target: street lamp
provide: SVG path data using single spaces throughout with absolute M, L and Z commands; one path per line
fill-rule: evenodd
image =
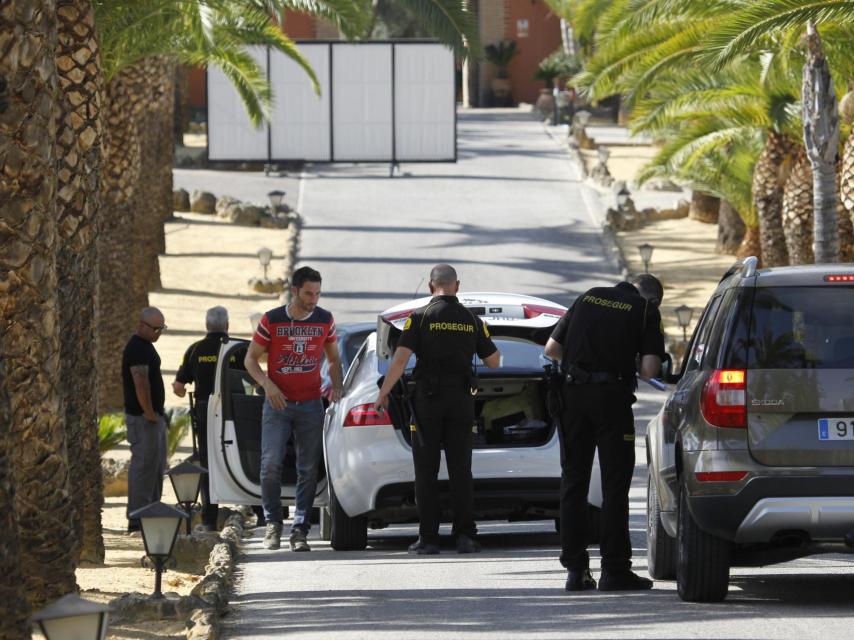
M 693 309 L 683 304 L 678 307 L 674 310 L 677 316 L 677 321 L 683 332 L 683 342 L 687 342 L 687 328 L 691 321 L 693 313 Z
M 271 211 L 274 216 L 277 213 L 283 199 L 286 194 L 285 192 L 278 190 L 268 192 L 267 196 L 270 202 L 271 207 Z
M 184 461 L 166 472 L 170 479 L 175 494 L 179 503 L 186 513 L 186 533 L 190 536 L 191 530 L 192 506 L 196 503 L 199 493 L 202 474 L 208 473 L 206 469 L 197 465 Z
M 267 280 L 268 268 L 272 258 L 273 251 L 267 247 L 263 247 L 258 249 L 256 253 L 260 263 L 263 269 L 264 275 L 264 279 Z
M 637 247 L 644 265 L 644 272 L 647 273 L 649 272 L 649 265 L 654 248 L 653 246 L 647 243 L 643 243 Z
M 131 513 L 129 517 L 140 521 L 146 554 L 154 564 L 156 574 L 153 598 L 162 598 L 161 583 L 162 573 L 174 547 L 180 525 L 185 516 L 182 511 L 158 501 L 141 508 Z
M 586 126 L 589 121 L 591 116 L 590 112 L 582 110 L 576 113 L 575 118 L 578 123 L 582 128 Z
M 104 640 L 107 631 L 109 607 L 104 605 L 80 598 L 77 594 L 67 594 L 32 616 L 32 622 L 37 624 L 42 634 L 49 640 Z
M 629 200 L 630 192 L 625 183 L 622 183 L 619 190 L 616 193 L 616 199 L 618 208 L 621 212 L 625 210 Z

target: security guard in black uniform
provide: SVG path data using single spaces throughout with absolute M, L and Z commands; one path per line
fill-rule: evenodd
M 662 286 L 655 277 L 644 273 L 632 284 L 624 282 L 612 287 L 593 288 L 578 297 L 571 308 L 557 324 L 546 346 L 545 355 L 560 361 L 565 383 L 562 391 L 561 440 L 562 481 L 560 507 L 562 553 L 559 561 L 568 569 L 567 591 L 578 591 L 596 588 L 596 583 L 589 572 L 587 498 L 594 453 L 598 447 L 603 493 L 600 529 L 602 568 L 598 589 L 604 591 L 650 589 L 653 582 L 631 572 L 631 545 L 628 526 L 628 496 L 635 464 L 635 437 L 632 407 L 640 357 L 640 377 L 648 379 L 659 374 L 664 347 L 658 306 L 662 296 Z
M 186 394 L 185 384 L 195 384 L 195 420 L 199 450 L 200 465 L 208 470 L 207 425 L 207 414 L 208 400 L 214 388 L 219 352 L 223 342 L 228 340 L 228 312 L 223 306 L 215 306 L 206 312 L 206 328 L 208 332 L 205 338 L 192 344 L 186 351 L 173 383 L 173 392 L 181 398 Z M 201 482 L 202 511 L 201 515 L 202 527 L 208 530 L 216 530 L 218 511 L 218 505 L 210 502 L 208 474 L 203 474 Z M 245 349 L 239 349 L 230 356 L 229 367 L 242 370 Z
M 414 409 L 412 446 L 415 471 L 415 495 L 420 520 L 419 539 L 409 547 L 410 554 L 429 555 L 438 554 L 440 515 L 437 478 L 440 465 L 440 449 L 445 451 L 452 496 L 454 517 L 452 530 L 459 554 L 477 552 L 481 548 L 475 540 L 476 526 L 473 517 L 473 485 L 471 471 L 472 451 L 471 428 L 474 421 L 474 395 L 477 385 L 472 369 L 472 359 L 475 352 L 487 367 L 494 368 L 500 364 L 500 353 L 490 338 L 486 324 L 456 299 L 459 286 L 456 271 L 448 264 L 439 264 L 431 270 L 429 287 L 433 297 L 428 305 L 412 313 L 406 322 L 376 403 L 378 412 L 386 409 L 390 391 L 402 375 L 412 354 L 417 356 L 413 377 L 415 381 Z

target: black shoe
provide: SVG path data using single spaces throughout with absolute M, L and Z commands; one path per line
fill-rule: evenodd
M 628 571 L 615 573 L 603 571 L 600 577 L 598 589 L 601 591 L 618 591 L 641 590 L 647 590 L 653 588 L 653 581 L 649 579 L 639 576 L 632 572 Z
M 572 570 L 569 571 L 567 580 L 565 586 L 566 591 L 582 591 L 596 589 L 597 584 L 588 568 L 580 571 Z
M 127 531 L 128 534 L 139 532 L 141 532 L 141 527 L 139 519 L 132 519 L 128 520 Z
M 419 555 L 434 555 L 439 554 L 439 549 L 438 544 L 426 542 L 421 538 L 419 536 L 419 539 L 408 547 L 408 553 Z
M 467 535 L 462 534 L 458 536 L 456 544 L 457 552 L 460 554 L 477 553 L 481 551 L 481 546 L 478 542 Z

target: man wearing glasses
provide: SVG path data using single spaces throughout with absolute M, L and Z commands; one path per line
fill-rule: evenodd
M 163 477 L 166 467 L 166 425 L 164 415 L 165 392 L 160 369 L 161 360 L 153 344 L 166 329 L 164 316 L 158 308 L 148 307 L 141 312 L 136 331 L 125 346 L 122 356 L 122 377 L 127 437 L 131 450 L 131 458 L 128 473 L 128 514 L 161 498 Z M 128 533 L 141 530 L 139 521 L 128 518 Z

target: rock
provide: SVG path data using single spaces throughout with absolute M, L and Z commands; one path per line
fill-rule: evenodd
M 227 217 L 226 214 L 228 207 L 235 204 L 239 204 L 239 200 L 231 196 L 225 195 L 220 197 L 216 200 L 215 211 L 219 217 Z
M 273 217 L 268 215 L 260 216 L 259 224 L 262 228 L 277 229 L 283 229 L 288 227 L 289 221 L 286 217 Z
M 279 278 L 275 279 L 253 278 L 248 281 L 249 287 L 254 291 L 259 293 L 270 294 L 282 293 L 285 288 L 285 283 L 283 279 Z
M 228 213 L 229 219 L 232 223 L 247 226 L 258 226 L 262 210 L 258 207 L 251 205 L 231 205 L 228 209 Z
M 677 204 L 676 210 L 678 214 L 677 217 L 681 218 L 684 217 L 688 217 L 690 212 L 690 202 L 685 200 L 680 200 Z
M 173 210 L 178 211 L 190 211 L 190 197 L 188 192 L 183 189 L 177 189 L 173 191 Z
M 195 190 L 190 197 L 191 211 L 196 213 L 211 214 L 215 213 L 216 209 L 216 197 L 210 192 Z

